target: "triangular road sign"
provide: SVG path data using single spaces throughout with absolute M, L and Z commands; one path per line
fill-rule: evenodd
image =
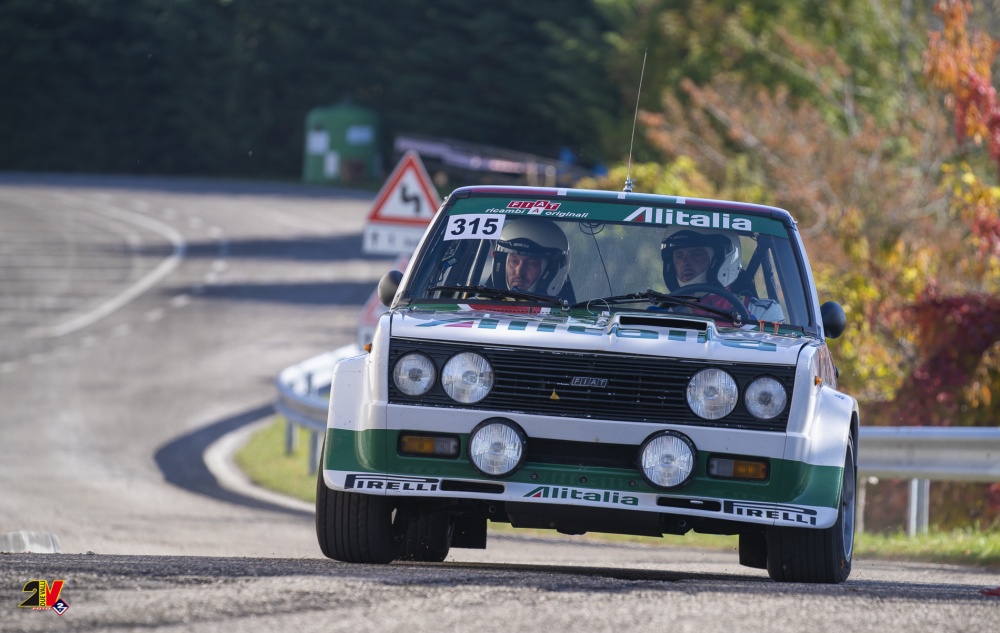
M 411 149 L 403 157 L 379 192 L 371 209 L 364 232 L 363 249 L 366 253 L 381 254 L 407 254 L 411 253 L 442 202 L 417 153 Z
M 417 153 L 410 149 L 389 176 L 376 197 L 365 228 L 362 250 L 367 253 L 386 255 L 411 254 L 441 203 L 433 184 Z
M 397 223 L 401 224 L 427 226 L 441 203 L 434 186 L 418 154 L 411 149 L 401 159 L 378 194 L 368 217 L 368 222 Z

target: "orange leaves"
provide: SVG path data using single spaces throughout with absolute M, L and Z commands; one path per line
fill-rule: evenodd
M 963 239 L 963 249 L 953 252 L 955 277 L 950 281 L 954 291 L 967 292 L 1000 292 L 1000 199 L 1000 187 L 988 187 L 965 163 L 957 166 L 949 165 L 943 166 L 944 179 L 943 186 L 951 195 L 951 213 L 966 229 Z
M 943 22 L 942 31 L 930 33 L 928 47 L 924 54 L 924 73 L 934 86 L 946 93 L 948 103 L 955 115 L 955 132 L 958 139 L 968 138 L 977 144 L 985 143 L 989 146 L 991 158 L 1000 166 L 1000 108 L 991 79 L 991 64 L 1000 49 L 1000 45 L 985 33 L 980 31 L 969 33 L 966 27 L 968 15 L 973 10 L 969 0 L 939 0 L 935 8 Z

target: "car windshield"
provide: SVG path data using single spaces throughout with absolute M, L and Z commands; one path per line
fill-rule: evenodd
M 627 310 L 658 311 L 714 318 L 720 325 L 779 324 L 807 329 L 814 327 L 795 241 L 788 236 L 793 224 L 776 214 L 758 213 L 741 206 L 710 208 L 707 201 L 664 198 L 658 202 L 610 199 L 598 201 L 587 195 L 545 198 L 520 198 L 510 195 L 453 197 L 437 217 L 412 269 L 402 299 L 410 305 L 512 301 L 526 302 L 558 309 L 597 312 Z

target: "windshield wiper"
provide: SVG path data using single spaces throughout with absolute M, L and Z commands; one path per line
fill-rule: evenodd
M 586 308 L 594 304 L 599 304 L 603 303 L 609 306 L 630 303 L 647 302 L 656 307 L 660 307 L 664 304 L 686 307 L 716 315 L 729 320 L 738 325 L 742 323 L 742 319 L 736 311 L 727 311 L 713 306 L 701 305 L 699 299 L 695 297 L 665 294 L 648 288 L 648 291 L 595 299 L 576 303 L 570 308 Z
M 503 299 L 508 298 L 535 301 L 545 303 L 563 308 L 567 307 L 565 301 L 559 298 L 516 290 L 501 289 L 480 285 L 440 285 L 427 288 L 427 292 L 438 291 L 471 293 L 493 299 Z
M 605 304 L 609 306 L 630 303 L 643 303 L 650 302 L 651 298 L 647 292 L 641 293 L 632 293 L 625 295 L 612 296 L 592 299 L 585 301 L 578 302 L 569 307 L 573 309 L 588 308 L 595 304 Z

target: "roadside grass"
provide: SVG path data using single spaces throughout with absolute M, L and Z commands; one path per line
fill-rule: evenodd
M 882 559 L 920 561 L 976 566 L 993 569 L 1000 569 L 1000 527 L 985 531 L 970 527 L 946 531 L 934 529 L 910 539 L 904 531 L 890 534 L 863 534 L 857 536 L 855 551 L 858 556 Z
M 309 432 L 297 426 L 298 433 L 297 449 L 289 455 L 285 455 L 285 420 L 279 417 L 276 421 L 252 435 L 250 439 L 235 455 L 235 463 L 255 484 L 270 490 L 312 503 L 315 499 L 316 477 L 308 474 Z
M 858 534 L 855 543 L 855 555 L 861 558 L 868 558 L 970 565 L 1000 570 L 1000 526 L 989 530 L 967 528 L 948 531 L 936 530 L 910 538 L 903 532 L 888 534 Z M 251 480 L 262 487 L 312 503 L 315 499 L 316 476 L 308 473 L 308 451 L 309 433 L 299 427 L 298 448 L 288 456 L 284 450 L 285 421 L 280 417 L 253 436 L 235 457 L 235 462 Z M 591 538 L 614 542 L 627 542 L 654 545 L 737 551 L 738 537 L 697 534 L 693 532 L 683 536 L 667 535 L 661 538 L 602 534 L 588 534 L 581 538 Z M 562 536 L 552 531 L 516 529 L 502 523 L 489 523 L 490 533 L 530 535 L 576 539 L 582 537 Z

